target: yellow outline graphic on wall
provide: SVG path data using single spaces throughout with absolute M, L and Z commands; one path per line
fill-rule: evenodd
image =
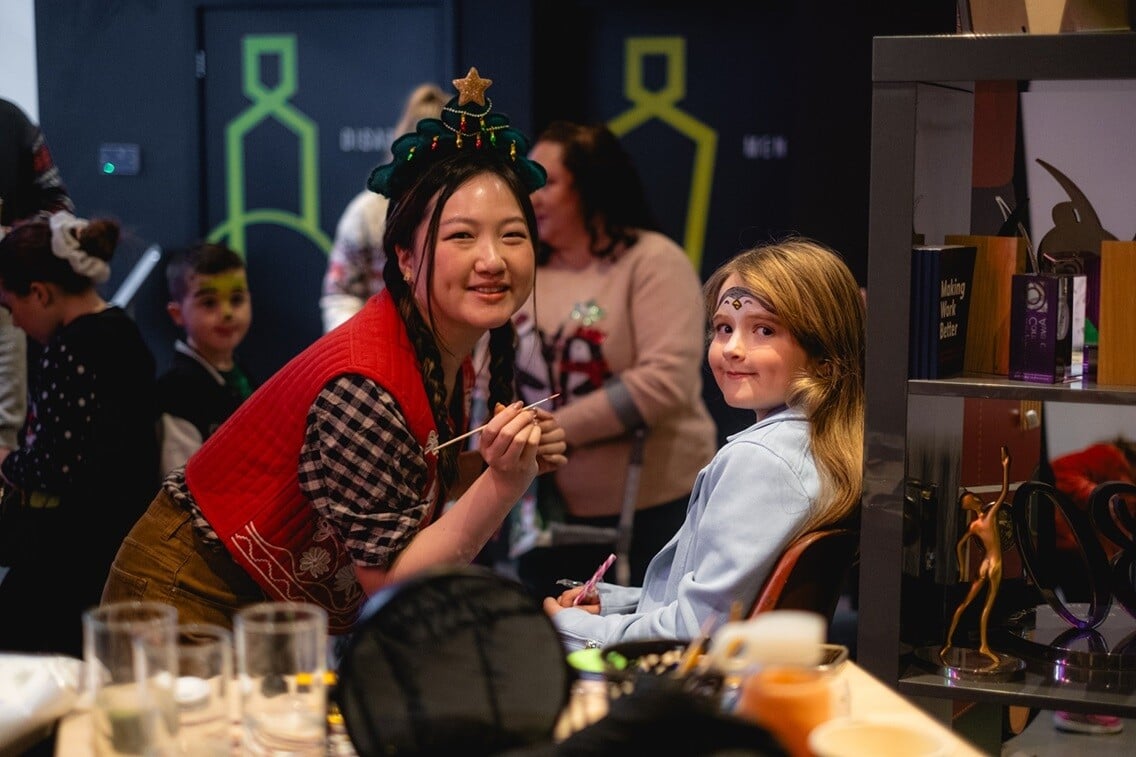
M 228 123 L 225 129 L 227 218 L 209 233 L 208 241 L 217 242 L 227 238 L 227 245 L 245 255 L 245 229 L 255 224 L 279 225 L 296 231 L 307 237 L 326 253 L 330 250 L 331 240 L 319 226 L 318 147 L 318 125 L 287 101 L 297 90 L 297 59 L 295 35 L 246 35 L 242 40 L 243 62 L 243 92 L 252 103 L 246 110 Z M 245 204 L 245 168 L 244 139 L 251 130 L 267 119 L 274 119 L 297 136 L 300 174 L 298 184 L 300 215 L 277 208 L 246 209 Z M 279 63 L 279 82 L 275 88 L 268 87 L 260 78 L 261 56 L 275 56 Z
M 694 164 L 690 188 L 683 245 L 696 270 L 700 270 L 715 166 L 717 131 L 677 107 L 677 103 L 685 97 L 685 37 L 630 37 L 625 40 L 625 73 L 624 94 L 633 104 L 629 110 L 609 120 L 608 125 L 616 135 L 623 136 L 653 118 L 657 118 L 691 139 L 695 146 Z M 663 55 L 667 61 L 665 83 L 661 90 L 652 91 L 643 84 L 643 59 L 649 55 Z

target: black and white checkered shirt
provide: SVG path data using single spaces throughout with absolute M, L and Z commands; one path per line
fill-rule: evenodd
M 373 380 L 356 374 L 345 374 L 331 380 L 318 395 L 308 412 L 305 438 L 298 457 L 299 486 L 318 514 L 336 527 L 355 563 L 386 569 L 417 532 L 429 512 L 429 504 L 418 496 L 425 488 L 427 469 L 421 450 L 393 396 Z M 201 513 L 186 486 L 183 466 L 170 473 L 164 486 L 174 499 L 193 511 L 197 529 L 207 541 L 219 545 L 220 539 Z

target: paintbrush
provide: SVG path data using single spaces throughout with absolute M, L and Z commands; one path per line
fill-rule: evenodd
M 674 673 L 674 678 L 680 678 L 688 674 L 694 667 L 704 646 L 709 638 L 716 623 L 715 617 L 711 615 L 707 617 L 701 626 L 699 635 L 687 646 Z
M 488 422 L 432 448 L 427 448 L 426 452 L 435 452 L 455 443 L 463 440 L 485 429 L 488 425 Z M 522 408 L 522 410 L 527 410 L 554 399 L 558 397 L 560 393 L 556 393 L 545 398 L 532 403 Z
M 573 602 L 573 606 L 579 605 L 585 597 L 595 591 L 596 584 L 600 581 L 616 559 L 616 555 L 612 552 L 597 569 L 590 579 L 584 584 L 582 590 L 576 596 Z

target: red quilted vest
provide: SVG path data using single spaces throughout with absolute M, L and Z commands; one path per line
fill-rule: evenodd
M 366 597 L 354 574 L 353 564 L 335 529 L 317 515 L 299 489 L 298 458 L 303 442 L 308 411 L 320 391 L 335 376 L 352 373 L 371 377 L 393 395 L 405 415 L 412 433 L 425 450 L 428 440 L 436 437 L 436 427 L 421 379 L 415 352 L 391 298 L 385 291 L 370 298 L 359 314 L 337 329 L 326 334 L 286 364 L 246 400 L 187 462 L 186 479 L 192 495 L 236 562 L 274 599 L 317 603 L 328 611 L 331 633 L 349 632 Z M 436 497 L 436 453 L 427 454 L 428 477 L 422 497 Z

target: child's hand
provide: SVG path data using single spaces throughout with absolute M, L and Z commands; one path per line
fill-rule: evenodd
M 546 597 L 543 601 L 543 608 L 550 617 L 566 609 L 573 608 L 583 610 L 590 613 L 598 615 L 601 609 L 599 598 L 596 594 L 586 598 L 578 605 L 573 605 L 574 597 L 582 591 L 584 587 L 577 587 L 564 592 L 558 597 Z
M 568 589 L 561 593 L 555 600 L 563 607 L 575 607 L 594 606 L 597 613 L 601 602 L 598 591 L 593 587 L 589 591 L 587 586 L 580 586 Z M 587 594 L 577 601 L 577 596 L 588 590 Z

